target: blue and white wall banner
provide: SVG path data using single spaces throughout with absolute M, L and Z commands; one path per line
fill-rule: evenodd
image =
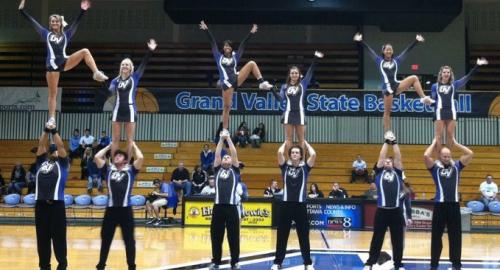
M 0 87 L 0 111 L 21 111 L 48 110 L 48 89 L 45 87 Z M 56 108 L 59 112 L 61 109 L 61 90 L 59 87 L 57 95 L 57 106 Z
M 144 111 L 162 113 L 179 113 L 220 114 L 223 104 L 220 89 L 150 89 L 140 88 L 137 97 L 137 106 L 139 111 Z M 308 90 L 305 101 L 306 115 L 348 115 L 352 116 L 369 115 L 380 115 L 383 111 L 383 98 L 380 91 L 351 90 Z M 233 96 L 232 109 L 232 114 L 257 114 L 266 115 L 281 114 L 285 105 L 269 91 L 249 90 L 237 90 Z M 500 116 L 500 99 L 497 92 L 469 92 L 463 91 L 456 94 L 456 105 L 459 116 L 475 117 Z M 410 115 L 419 116 L 432 114 L 434 107 L 421 103 L 419 98 L 412 89 L 393 98 L 393 115 Z M 111 98 L 105 110 L 110 108 Z

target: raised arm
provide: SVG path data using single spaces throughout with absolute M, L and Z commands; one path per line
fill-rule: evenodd
M 111 146 L 111 144 L 109 144 L 109 145 L 99 151 L 94 157 L 94 161 L 96 165 L 99 169 L 103 167 L 104 167 L 105 163 L 106 163 L 105 159 L 106 153 L 110 150 Z
M 418 43 L 422 42 L 426 41 L 425 40 L 422 35 L 418 34 L 416 35 L 416 39 L 403 50 L 395 59 L 401 62 L 405 60 L 408 52 L 412 50 Z
M 483 57 L 477 59 L 476 64 L 469 72 L 469 73 L 465 75 L 465 76 L 458 80 L 457 80 L 453 83 L 456 89 L 460 88 L 466 85 L 467 83 L 475 73 L 479 67 L 480 66 L 489 64 L 488 63 L 488 61 L 484 58 Z
M 427 169 L 431 169 L 434 165 L 434 160 L 432 157 L 432 155 L 436 146 L 436 140 L 435 138 L 432 142 L 432 144 L 425 150 L 424 155 L 424 163 Z
M 48 30 L 41 25 L 31 16 L 24 10 L 25 2 L 25 0 L 20 1 L 19 10 L 24 17 L 28 20 L 35 29 L 39 35 L 44 39 L 48 32 Z
M 220 54 L 219 50 L 217 46 L 217 43 L 213 35 L 203 20 L 202 20 L 199 25 L 200 29 L 205 31 L 210 41 L 211 46 L 213 55 L 215 58 L 219 58 Z
M 393 145 L 394 159 L 394 167 L 397 169 L 401 170 L 403 169 L 402 156 L 398 144 L 394 143 Z
M 39 140 L 38 144 L 37 151 L 36 155 L 39 156 L 46 153 L 47 152 L 48 136 L 48 132 L 46 131 L 44 131 L 40 137 Z
M 143 76 L 144 71 L 147 64 L 149 60 L 152 55 L 154 50 L 156 49 L 157 45 L 156 41 L 154 39 L 150 39 L 148 43 L 147 44 L 149 49 L 146 54 L 143 58 L 137 70 L 136 70 L 134 75 L 136 75 L 138 79 Z
M 431 97 L 433 100 L 437 100 L 437 83 L 434 83 L 431 88 Z
M 278 163 L 280 166 L 284 164 L 286 160 L 285 158 L 285 154 L 286 142 L 284 142 L 279 148 L 277 154 Z
M 459 143 L 455 140 L 454 141 L 455 146 L 464 154 L 460 157 L 460 162 L 465 166 L 466 166 L 470 163 L 472 159 L 474 154 L 472 150 L 465 146 Z
M 380 56 L 363 40 L 363 35 L 360 33 L 356 33 L 354 36 L 353 40 L 359 43 L 369 51 L 370 55 L 371 58 L 375 61 L 377 61 Z
M 221 153 L 223 147 L 224 141 L 224 137 L 220 136 L 219 137 L 219 141 L 216 147 L 215 153 L 214 156 L 214 168 L 220 166 L 222 160 Z
M 142 152 L 135 142 L 133 142 L 132 147 L 134 148 L 132 148 L 134 155 L 135 160 L 134 161 L 133 166 L 134 164 L 135 169 L 140 170 L 142 167 L 144 160 L 144 156 Z
M 230 138 L 229 134 L 225 134 L 226 140 L 226 141 L 228 144 L 232 160 L 232 165 L 236 167 L 239 167 L 239 162 L 237 154 L 237 151 L 233 142 L 232 141 L 231 136 Z
M 73 36 L 79 24 L 81 19 L 87 10 L 89 9 L 91 5 L 89 0 L 82 0 L 81 5 L 81 9 L 78 15 L 73 22 L 69 25 L 67 30 L 65 32 L 69 40 Z
M 308 166 L 312 168 L 315 164 L 316 156 L 317 156 L 315 151 L 313 147 L 306 141 L 304 141 L 304 143 L 306 147 L 309 154 L 309 157 L 307 161 Z
M 59 157 L 64 158 L 68 157 L 67 156 L 67 153 L 65 149 L 63 141 L 58 132 L 54 132 L 53 134 L 52 132 L 52 137 L 55 144 L 56 144 Z
M 323 52 L 315 51 L 313 60 L 305 76 L 302 80 L 301 83 L 304 89 L 308 89 L 307 88 L 311 80 L 315 70 L 317 63 L 317 59 L 325 57 L 324 56 Z
M 251 36 L 257 32 L 258 28 L 259 27 L 255 24 L 253 24 L 252 28 L 250 31 L 241 42 L 238 48 L 237 55 L 238 59 L 242 57 L 245 47 L 246 43 L 250 38 Z
M 386 158 L 388 150 L 388 144 L 386 143 L 384 143 L 379 154 L 379 157 L 376 166 L 378 168 L 382 168 L 384 165 L 384 161 Z

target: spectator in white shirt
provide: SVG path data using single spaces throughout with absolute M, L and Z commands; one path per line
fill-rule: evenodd
M 366 183 L 370 182 L 369 181 L 369 179 L 366 162 L 362 159 L 361 155 L 358 154 L 356 160 L 353 162 L 352 167 L 352 172 L 351 183 L 355 182 L 356 178 L 359 176 L 365 177 L 364 178 Z
M 497 184 L 493 182 L 493 178 L 491 174 L 486 176 L 486 181 L 480 184 L 480 190 L 482 195 L 481 199 L 485 206 L 485 209 L 487 209 L 490 202 L 495 201 L 497 200 L 498 188 Z
M 93 147 L 93 145 L 95 138 L 91 135 L 90 134 L 90 129 L 85 129 L 84 134 L 85 135 L 80 138 L 80 147 L 81 145 L 82 149 L 86 149 L 88 147 Z
M 215 195 L 216 192 L 215 187 L 215 178 L 212 174 L 210 177 L 209 175 L 208 182 L 209 184 L 203 188 L 200 194 L 201 195 L 207 196 L 211 196 Z

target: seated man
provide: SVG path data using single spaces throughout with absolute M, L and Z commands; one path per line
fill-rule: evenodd
M 348 196 L 347 192 L 344 188 L 340 187 L 339 183 L 335 182 L 332 187 L 332 191 L 329 194 L 329 198 L 337 199 L 341 199 L 348 198 Z
M 215 187 L 215 178 L 212 174 L 208 179 L 208 185 L 204 187 L 202 191 L 201 190 L 200 195 L 207 196 L 214 196 L 216 192 Z
M 377 187 L 376 187 L 375 183 L 371 183 L 368 190 L 364 193 L 365 198 L 368 200 L 376 200 L 378 197 L 377 191 Z
M 17 162 L 14 167 L 11 174 L 11 181 L 7 189 L 8 194 L 17 193 L 17 194 L 21 194 L 22 192 L 22 188 L 26 187 L 26 182 L 25 180 L 26 176 L 26 172 L 23 166 L 20 162 Z
M 369 179 L 366 162 L 363 159 L 362 161 L 362 157 L 358 154 L 356 160 L 353 162 L 352 167 L 353 168 L 352 171 L 351 183 L 355 182 L 356 178 L 356 177 L 360 176 L 364 177 L 366 183 L 370 182 L 369 181 Z
M 146 209 L 151 218 L 148 222 L 146 222 L 147 225 L 152 224 L 157 225 L 161 223 L 160 212 L 160 208 L 167 205 L 168 201 L 167 199 L 169 195 L 169 189 L 168 183 L 164 182 L 160 182 L 160 179 L 155 179 L 153 183 L 156 188 L 150 194 L 146 203 Z
M 191 194 L 192 184 L 190 180 L 189 171 L 184 167 L 184 163 L 183 162 L 179 162 L 178 166 L 172 173 L 171 178 L 171 182 L 174 183 L 175 190 L 178 191 L 183 190 L 183 197 L 187 197 Z
M 480 190 L 482 195 L 481 200 L 484 204 L 485 206 L 485 210 L 488 209 L 488 206 L 490 202 L 495 201 L 497 200 L 498 188 L 497 184 L 494 181 L 493 183 L 493 179 L 492 175 L 487 175 L 486 177 L 486 181 L 482 182 L 480 186 Z
M 264 191 L 264 197 L 268 197 L 271 198 L 278 194 L 282 194 L 282 192 L 279 188 L 277 180 L 273 179 L 271 181 L 271 185 L 267 188 Z

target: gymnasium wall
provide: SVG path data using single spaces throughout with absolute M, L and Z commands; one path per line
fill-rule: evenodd
M 163 0 L 93 0 L 93 6 L 82 22 L 74 40 L 80 42 L 101 42 L 105 43 L 130 42 L 134 43 L 143 42 L 153 35 L 160 43 L 169 42 L 206 42 L 206 36 L 199 30 L 197 25 L 174 25 L 163 11 Z M 410 55 L 399 73 L 434 74 L 442 64 L 447 64 L 454 67 L 456 74 L 462 75 L 466 69 L 465 56 L 466 47 L 465 28 L 469 29 L 468 34 L 470 44 L 500 44 L 500 37 L 497 33 L 500 29 L 500 2 L 493 0 L 465 0 L 464 5 L 464 12 L 459 16 L 441 33 L 422 33 L 426 39 L 425 44 L 416 48 Z M 262 25 L 252 42 L 259 43 L 350 43 L 357 26 L 292 26 L 284 25 L 266 26 Z M 18 1 L 9 1 L 0 7 L 0 42 L 7 43 L 40 41 L 35 32 L 17 11 Z M 56 12 L 64 14 L 69 22 L 77 14 L 80 0 L 61 1 L 57 0 L 30 1 L 27 4 L 27 10 L 45 26 L 49 15 Z M 396 53 L 414 39 L 415 33 L 383 33 L 375 26 L 364 26 L 363 31 L 366 39 L 377 51 L 384 42 L 391 42 L 395 47 Z M 249 29 L 248 25 L 213 26 L 214 35 L 220 40 L 227 39 L 240 40 Z M 378 88 L 380 78 L 370 59 L 366 56 L 364 64 L 365 88 Z M 409 66 L 417 62 L 421 68 L 416 72 L 412 72 Z

